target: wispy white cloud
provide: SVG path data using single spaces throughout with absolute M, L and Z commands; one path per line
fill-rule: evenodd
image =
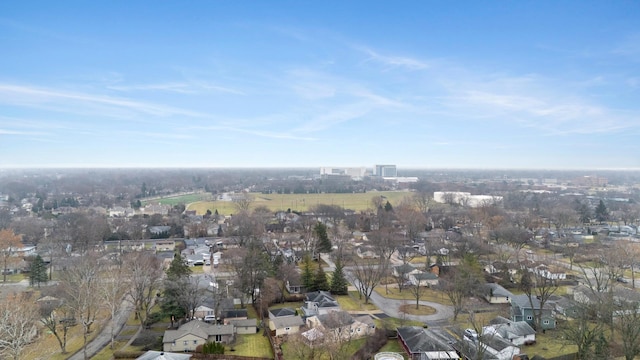
M 277 139 L 299 140 L 304 141 L 313 141 L 318 140 L 312 137 L 298 136 L 293 133 L 284 131 L 282 132 L 251 129 L 221 125 L 213 125 L 209 126 L 188 127 L 189 130 L 222 131 L 222 132 L 226 131 L 247 134 L 253 135 L 266 138 Z
M 135 84 L 129 85 L 123 84 L 106 86 L 108 89 L 125 92 L 144 91 L 158 91 L 185 94 L 193 94 L 200 93 L 204 91 L 210 91 L 240 95 L 245 95 L 242 91 L 209 83 L 202 81 L 193 81 L 191 82 L 173 82 L 144 84 Z
M 367 61 L 371 61 L 379 63 L 385 66 L 391 67 L 395 67 L 404 68 L 410 70 L 419 70 L 428 68 L 431 66 L 427 62 L 415 58 L 403 56 L 388 55 L 384 55 L 377 52 L 369 48 L 363 47 L 357 47 L 356 49 L 368 55 Z
M 0 83 L 0 103 L 4 103 L 10 105 L 29 107 L 36 107 L 42 105 L 46 105 L 55 107 L 61 111 L 74 112 L 80 108 L 86 108 L 87 105 L 99 105 L 103 107 L 110 107 L 118 109 L 124 109 L 138 113 L 163 117 L 174 116 L 203 117 L 204 114 L 180 108 L 139 101 L 132 100 L 125 98 L 79 92 L 74 92 L 62 90 L 30 86 Z M 105 116 L 110 115 L 101 111 L 95 115 Z
M 50 135 L 50 134 L 43 132 L 35 132 L 21 131 L 2 129 L 0 127 L 0 135 L 9 135 L 30 136 L 35 136 Z

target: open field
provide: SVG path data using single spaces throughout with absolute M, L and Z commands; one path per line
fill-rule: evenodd
M 201 201 L 205 201 L 212 200 L 213 196 L 209 193 L 202 192 L 198 193 L 184 195 L 172 196 L 168 196 L 156 199 L 149 200 L 145 200 L 141 202 L 143 206 L 150 203 L 158 203 L 167 205 L 188 204 L 194 202 Z
M 306 211 L 311 207 L 319 204 L 334 205 L 338 205 L 346 209 L 350 209 L 356 211 L 361 211 L 373 208 L 372 201 L 373 198 L 382 196 L 385 203 L 388 199 L 392 206 L 397 206 L 406 196 L 411 196 L 411 192 L 401 191 L 386 191 L 384 192 L 350 193 L 339 194 L 333 193 L 311 194 L 269 194 L 253 193 L 254 200 L 250 207 L 265 206 L 271 210 L 275 211 L 291 209 L 293 211 Z M 187 210 L 194 210 L 199 214 L 205 214 L 207 209 L 213 212 L 217 209 L 220 214 L 228 215 L 237 212 L 234 202 L 226 201 L 197 201 L 188 204 Z

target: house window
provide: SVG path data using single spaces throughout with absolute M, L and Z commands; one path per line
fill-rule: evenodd
M 362 329 L 358 328 L 357 331 L 360 332 L 361 330 Z
M 527 315 L 526 319 L 527 317 L 527 320 L 533 320 L 533 319 L 531 315 Z
M 290 329 L 290 327 L 285 327 L 285 331 L 289 331 Z
M 172 342 L 172 346 L 176 346 L 176 341 L 175 340 Z
M 215 341 L 218 342 L 222 342 L 222 335 L 216 335 L 215 337 Z
M 193 340 L 193 344 L 196 345 L 197 345 L 197 340 Z
M 548 325 L 549 324 L 549 320 L 543 320 L 543 324 Z
M 183 340 L 183 345 L 186 346 L 188 345 L 188 341 L 186 339 L 184 342 Z

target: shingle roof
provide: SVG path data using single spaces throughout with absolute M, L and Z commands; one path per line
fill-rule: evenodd
M 493 296 L 511 297 L 515 296 L 512 293 L 500 285 L 496 283 L 487 283 L 486 285 L 485 283 L 485 288 L 486 294 L 493 294 Z
M 282 308 L 280 309 L 273 309 L 269 311 L 274 317 L 293 316 L 297 315 L 296 314 L 296 311 L 290 308 Z
M 192 354 L 176 353 L 156 351 L 151 350 L 135 359 L 138 360 L 186 360 L 191 358 Z
M 412 353 L 417 353 L 429 351 L 450 351 L 454 349 L 451 346 L 441 340 L 439 335 L 435 334 L 424 328 L 416 326 L 408 326 L 406 327 L 401 327 L 397 329 L 399 335 Z
M 290 317 L 282 317 L 271 319 L 276 329 L 279 329 L 287 327 L 302 326 L 304 325 L 304 322 L 300 316 L 294 316 Z
M 167 343 L 172 342 L 188 334 L 190 334 L 206 340 L 211 336 L 216 335 L 230 335 L 234 333 L 234 325 L 213 325 L 197 320 L 193 320 L 181 326 L 176 330 L 166 330 L 163 339 L 163 343 Z

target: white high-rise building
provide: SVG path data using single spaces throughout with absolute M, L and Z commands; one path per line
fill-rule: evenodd
M 374 176 L 385 177 L 397 177 L 397 172 L 396 165 L 375 165 Z

